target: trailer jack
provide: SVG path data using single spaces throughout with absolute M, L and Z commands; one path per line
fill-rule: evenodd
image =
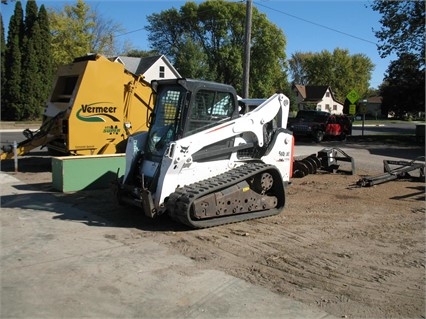
M 400 178 L 415 178 L 408 173 L 419 169 L 419 177 L 414 177 L 424 182 L 425 177 L 424 172 L 425 167 L 425 163 L 415 162 L 418 160 L 426 157 L 422 156 L 412 161 L 402 161 L 384 160 L 384 173 L 379 175 L 373 176 L 368 176 L 361 179 L 357 182 L 357 186 L 366 187 L 372 186 L 390 181 Z M 398 165 L 394 168 L 391 168 L 391 165 Z

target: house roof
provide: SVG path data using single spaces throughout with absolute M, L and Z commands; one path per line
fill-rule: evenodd
M 367 103 L 376 104 L 381 104 L 382 102 L 382 97 L 380 96 L 375 96 L 367 98 Z
M 303 85 L 294 85 L 297 90 L 303 98 L 304 100 L 306 97 L 306 93 L 305 86 Z
M 155 62 L 156 62 L 160 59 L 162 59 L 177 77 L 181 77 L 177 71 L 164 55 L 158 55 L 154 56 L 146 57 L 143 58 L 123 56 L 112 57 L 112 61 L 117 61 L 123 64 L 127 70 L 134 74 L 138 75 L 145 74 L 149 68 L 153 66 Z
M 322 100 L 328 88 L 335 101 L 334 96 L 330 87 L 328 86 L 311 86 L 295 85 L 296 88 L 299 92 L 302 97 L 303 97 L 304 101 L 318 101 Z
M 315 101 L 322 100 L 326 92 L 329 88 L 329 86 L 305 86 L 306 96 L 305 101 Z M 330 91 L 331 93 L 331 88 Z
M 297 85 L 295 84 L 294 86 L 297 90 L 303 99 L 303 103 L 308 102 L 320 102 L 322 101 L 325 94 L 327 94 L 326 93 L 328 89 L 334 102 L 336 102 L 343 105 L 344 104 L 337 100 L 330 86 L 311 86 Z

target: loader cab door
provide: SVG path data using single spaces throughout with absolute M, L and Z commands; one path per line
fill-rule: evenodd
M 182 87 L 178 85 L 161 87 L 157 94 L 155 107 L 153 111 L 148 134 L 148 138 L 145 151 L 145 155 L 146 159 L 156 162 L 160 162 L 168 144 L 176 139 L 183 104 L 186 98 L 186 90 Z
M 143 179 L 144 186 L 152 192 L 156 190 L 163 156 L 170 142 L 177 138 L 178 126 L 182 112 L 182 106 L 184 105 L 187 95 L 187 91 L 181 85 L 166 85 L 158 88 L 154 109 L 151 114 L 147 139 L 144 149 L 142 161 L 140 163 L 139 172 Z

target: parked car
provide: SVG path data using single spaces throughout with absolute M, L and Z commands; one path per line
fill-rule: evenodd
M 316 142 L 321 142 L 326 137 L 334 137 L 343 140 L 348 136 L 352 134 L 352 122 L 351 118 L 345 115 L 335 115 L 328 112 L 309 110 L 299 110 L 295 118 L 289 121 L 289 128 L 295 137 L 311 137 Z

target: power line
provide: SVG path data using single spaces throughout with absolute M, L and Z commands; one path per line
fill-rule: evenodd
M 293 18 L 325 29 L 344 35 L 373 45 L 377 46 L 377 43 L 363 38 L 358 36 L 353 35 L 336 29 L 331 27 L 326 26 L 319 23 L 308 20 L 294 15 L 265 5 L 258 2 L 252 2 L 254 3 L 258 6 L 263 7 L 265 8 L 279 13 Z M 130 31 L 116 35 L 115 36 L 115 37 L 119 37 L 133 33 L 143 30 L 144 30 L 144 26 L 143 28 L 141 28 Z M 242 0 L 238 1 L 234 1 L 237 2 L 245 2 Z M 208 10 L 203 11 L 207 13 Z
M 348 33 L 320 24 L 319 23 L 307 20 L 308 19 L 301 18 L 292 14 L 290 14 L 281 10 L 275 9 L 259 3 L 255 2 L 256 5 L 260 6 L 279 13 L 286 15 L 298 20 L 326 29 L 346 36 L 362 41 L 368 43 L 373 44 L 377 46 L 377 43 Z
M 141 28 L 127 32 L 116 35 L 113 36 L 118 37 L 133 33 L 143 30 L 144 30 L 144 26 L 143 28 Z
M 122 33 L 113 36 L 118 37 L 126 35 L 140 31 L 144 30 L 146 28 L 144 27 L 137 29 Z M 204 10 L 202 11 L 198 11 L 197 14 L 198 15 L 208 12 L 212 12 L 214 10 Z M 215 21 L 227 21 L 230 19 L 219 19 Z M 236 3 L 245 1 L 243 0 L 239 0 L 241 1 L 237 1 Z

